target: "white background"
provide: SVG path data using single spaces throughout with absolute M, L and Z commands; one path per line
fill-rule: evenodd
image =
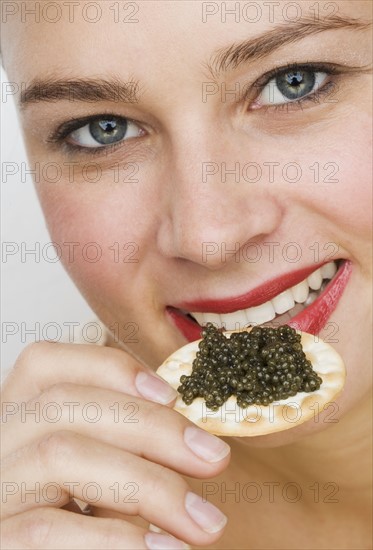
M 1 369 L 2 377 L 14 363 L 15 359 L 26 344 L 44 337 L 54 339 L 57 335 L 57 329 L 51 323 L 57 323 L 60 328 L 68 332 L 64 322 L 84 322 L 94 319 L 93 314 L 64 271 L 60 263 L 51 263 L 43 257 L 43 247 L 52 241 L 47 231 L 30 175 L 26 175 L 27 161 L 16 112 L 14 98 L 3 93 L 8 89 L 6 75 L 1 68 L 1 145 L 0 149 L 2 166 L 1 197 L 1 237 L 2 243 L 1 266 Z M 28 254 L 22 257 L 21 248 L 35 249 L 36 243 L 40 243 L 40 254 Z M 16 163 L 17 174 L 7 177 L 5 171 L 13 166 L 8 163 Z M 12 255 L 4 253 L 6 249 L 19 251 Z M 37 329 L 37 335 L 25 331 Z M 49 247 L 49 256 L 53 258 L 52 249 Z M 12 336 L 9 331 L 16 332 Z

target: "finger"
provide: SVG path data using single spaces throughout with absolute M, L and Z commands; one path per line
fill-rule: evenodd
M 1 541 L 3 550 L 33 549 L 38 550 L 63 550 L 95 548 L 102 550 L 138 550 L 162 548 L 177 549 L 188 548 L 185 544 L 171 536 L 154 534 L 134 526 L 122 520 L 89 517 L 72 513 L 64 510 L 51 508 L 40 508 L 28 511 L 9 518 L 2 523 Z
M 4 464 L 3 483 L 3 510 L 4 518 L 41 506 L 62 507 L 73 497 L 93 505 L 133 516 L 139 516 L 180 539 L 193 544 L 207 544 L 216 540 L 225 524 L 225 517 L 219 510 L 190 491 L 186 482 L 180 475 L 169 469 L 108 445 L 71 432 L 55 432 L 48 437 L 34 445 L 29 449 L 19 449 L 15 457 L 8 457 Z
M 14 367 L 4 382 L 2 397 L 4 403 L 3 412 L 9 415 L 15 412 L 20 403 L 25 402 L 45 391 L 50 386 L 64 382 L 105 388 L 144 398 L 164 404 L 172 404 L 177 395 L 174 389 L 152 371 L 121 350 L 91 345 L 77 344 L 62 344 L 47 342 L 39 342 L 27 346 L 20 355 Z
M 3 423 L 2 432 L 2 451 L 3 457 L 12 453 L 18 448 L 31 445 L 33 441 L 44 438 L 53 431 L 71 430 L 87 437 L 96 439 L 143 457 L 188 475 L 196 477 L 211 477 L 221 472 L 228 465 L 230 448 L 224 441 L 195 426 L 187 419 L 170 408 L 141 399 L 115 392 L 98 388 L 78 386 L 70 384 L 62 384 L 51 387 L 36 399 L 31 400 L 26 407 Z M 17 439 L 11 436 L 17 432 Z

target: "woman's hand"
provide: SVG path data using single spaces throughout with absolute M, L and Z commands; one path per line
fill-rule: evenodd
M 2 394 L 2 545 L 3 549 L 20 548 L 56 549 L 85 548 L 115 549 L 184 548 L 174 537 L 195 545 L 211 544 L 220 537 L 226 519 L 217 509 L 190 491 L 181 474 L 199 478 L 207 478 L 219 474 L 229 463 L 229 448 L 223 441 L 199 429 L 171 408 L 176 396 L 172 388 L 134 359 L 120 350 L 88 345 L 39 342 L 29 346 L 24 350 L 5 382 Z M 122 519 L 86 516 L 62 509 L 73 497 L 110 512 L 140 517 L 174 536 L 173 537 L 150 532 Z

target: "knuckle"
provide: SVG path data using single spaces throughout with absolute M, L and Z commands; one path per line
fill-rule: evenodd
M 172 492 L 174 495 L 175 491 L 181 492 L 185 490 L 188 486 L 186 482 L 181 478 L 181 476 L 172 470 L 164 466 L 157 464 L 153 475 L 150 479 L 149 486 L 149 494 L 155 495 L 162 495 L 167 491 L 170 495 L 170 490 L 172 487 Z
M 64 382 L 51 385 L 41 394 L 39 400 L 43 406 L 44 406 L 50 403 L 56 403 L 61 404 L 68 400 L 71 400 L 71 396 L 74 389 L 74 384 Z
M 118 519 L 107 519 L 105 522 L 105 528 L 101 530 L 100 535 L 100 546 L 103 548 L 119 548 L 122 546 L 125 539 L 129 534 L 126 528 L 126 524 L 122 521 Z M 133 529 L 129 529 L 130 531 Z
M 21 352 L 18 356 L 12 369 L 12 376 L 20 372 L 21 373 L 24 371 L 29 372 L 33 364 L 33 360 L 35 353 L 35 348 L 36 344 L 32 343 L 27 345 Z
M 152 436 L 156 438 L 159 433 L 164 429 L 164 426 L 172 426 L 172 411 L 163 405 L 157 403 L 151 402 L 139 403 L 139 411 L 138 411 L 141 416 L 141 421 L 146 428 L 147 432 L 153 435 Z
M 53 343 L 45 341 L 39 341 L 37 342 L 33 342 L 29 344 L 23 349 L 18 357 L 17 361 L 15 366 L 19 368 L 34 362 L 38 362 L 38 361 L 45 353 L 49 351 Z
M 22 350 L 15 363 L 13 369 L 15 373 L 19 372 L 23 373 L 25 371 L 29 377 L 33 374 L 31 371 L 39 368 L 41 362 L 45 361 L 46 356 L 48 355 L 54 343 L 45 341 L 41 341 L 35 342 L 29 344 Z
M 26 514 L 24 518 L 20 519 L 20 524 L 18 527 L 18 533 L 19 541 L 22 545 L 21 548 L 41 549 L 50 547 L 50 535 L 53 529 L 53 525 L 55 521 L 55 515 L 52 510 L 44 509 L 39 509 Z
M 36 449 L 35 449 L 37 461 L 42 468 L 47 470 L 51 470 L 58 472 L 61 467 L 69 461 L 71 460 L 71 456 L 74 451 L 74 435 L 70 432 L 66 430 L 60 430 L 47 434 L 36 443 Z
M 97 348 L 97 354 L 100 354 L 100 360 L 102 364 L 102 368 L 103 370 L 107 368 L 114 369 L 118 372 L 119 375 L 124 373 L 123 369 L 124 363 L 126 366 L 126 370 L 131 370 L 132 366 L 132 362 L 130 357 L 121 350 L 113 348 L 105 347 Z

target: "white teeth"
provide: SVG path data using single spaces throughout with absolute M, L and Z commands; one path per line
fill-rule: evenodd
M 235 330 L 240 328 L 240 327 L 235 324 L 239 322 L 238 316 L 239 317 L 242 318 L 243 324 L 241 328 L 246 325 L 247 324 L 246 320 L 246 316 L 244 312 L 245 311 L 240 310 L 242 311 L 236 313 L 241 313 L 239 314 L 241 315 L 237 316 L 235 312 L 233 313 L 218 315 L 219 317 L 219 327 L 220 327 L 224 326 L 226 330 Z M 207 317 L 211 314 L 205 314 L 205 317 Z
M 201 325 L 207 324 L 209 322 L 220 328 L 224 328 L 227 330 L 242 330 L 248 323 L 246 314 L 244 309 L 236 312 L 228 314 L 204 313 L 190 313 L 197 321 Z
M 201 325 L 203 325 L 209 322 L 210 322 L 219 326 L 220 326 L 220 316 L 219 314 L 209 313 L 194 313 L 194 312 L 190 314 L 197 320 L 197 322 Z
M 269 301 L 259 306 L 250 308 L 245 310 L 241 310 L 228 314 L 200 313 L 196 312 L 190 313 L 197 321 L 201 326 L 210 322 L 219 327 L 223 327 L 227 330 L 241 330 L 249 324 L 261 324 L 272 320 L 276 317 L 276 313 L 271 301 Z
M 250 323 L 259 324 L 267 322 L 273 320 L 276 316 L 275 310 L 271 301 L 265 303 L 258 306 L 249 308 L 246 310 L 247 322 Z
M 247 319 L 246 310 L 239 310 L 241 311 L 234 312 L 230 314 L 227 314 L 221 315 L 222 322 L 224 323 L 226 322 L 226 318 L 229 317 L 230 319 L 229 323 L 231 327 L 233 328 L 228 330 L 242 330 L 248 323 Z
M 284 313 L 293 307 L 295 304 L 292 293 L 290 289 L 288 289 L 278 295 L 271 300 L 276 313 L 280 314 Z
M 219 327 L 221 327 L 221 318 L 220 314 L 212 313 L 204 313 L 204 322 L 206 325 L 209 321 L 210 322 L 218 326 Z
M 323 279 L 331 279 L 335 274 L 337 270 L 337 266 L 335 262 L 330 262 L 321 267 L 321 274 Z
M 321 286 L 322 282 L 322 278 L 321 269 L 318 269 L 310 275 L 307 279 L 309 286 L 312 290 L 319 290 Z
M 331 279 L 335 274 L 337 270 L 337 266 L 335 262 L 330 262 L 314 272 L 306 279 L 291 288 L 286 290 L 264 304 L 227 314 L 205 313 L 191 313 L 200 325 L 204 325 L 209 322 L 214 324 L 219 327 L 223 327 L 227 330 L 240 330 L 249 324 L 262 324 L 273 320 L 276 316 L 276 314 L 280 315 L 290 310 L 295 306 L 295 302 L 307 306 L 313 302 L 321 292 L 317 292 L 327 284 L 323 279 Z
M 294 300 L 298 303 L 302 303 L 306 301 L 308 297 L 309 293 L 309 286 L 307 280 L 305 280 L 291 288 Z

